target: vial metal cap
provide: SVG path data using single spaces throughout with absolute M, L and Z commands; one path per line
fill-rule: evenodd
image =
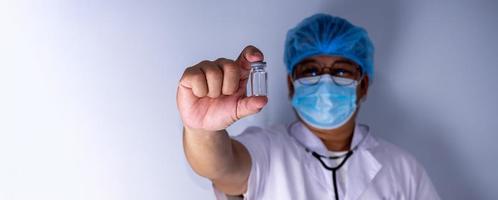
M 258 61 L 256 62 L 251 62 L 250 64 L 252 69 L 253 68 L 262 68 L 266 67 L 266 62 L 262 61 Z

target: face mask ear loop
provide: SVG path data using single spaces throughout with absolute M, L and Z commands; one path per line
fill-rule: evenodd
M 357 106 L 359 107 L 359 103 L 360 104 L 365 102 L 367 97 L 366 96 L 365 94 L 361 99 L 358 100 Z M 360 79 L 356 84 L 357 89 L 359 85 L 363 82 L 364 78 L 366 75 L 362 74 L 361 78 Z

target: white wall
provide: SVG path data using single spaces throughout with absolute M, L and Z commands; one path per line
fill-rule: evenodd
M 285 32 L 303 18 L 317 12 L 326 12 L 339 15 L 367 28 L 377 48 L 376 61 L 376 79 L 362 111 L 361 120 L 370 124 L 374 132 L 413 153 L 427 169 L 443 199 L 498 199 L 498 185 L 497 132 L 491 127 L 498 122 L 497 65 L 498 40 L 495 35 L 498 30 L 498 4 L 494 1 L 415 1 L 323 0 L 189 1 L 38 1 L 0 0 L 0 200 L 59 199 L 133 200 L 146 199 L 212 199 L 209 182 L 194 175 L 184 159 L 181 141 L 181 123 L 177 113 L 175 95 L 177 83 L 184 68 L 204 59 L 222 57 L 235 58 L 246 44 L 254 44 L 264 52 L 269 65 L 269 104 L 262 113 L 236 123 L 230 130 L 234 135 L 248 125 L 264 125 L 290 122 L 293 118 L 286 91 L 285 72 L 282 59 Z

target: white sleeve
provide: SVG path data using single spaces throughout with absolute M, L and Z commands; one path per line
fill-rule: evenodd
M 422 199 L 427 200 L 441 200 L 429 177 L 424 167 L 411 155 L 407 153 L 407 158 L 408 162 L 407 163 L 410 168 L 409 174 L 411 173 L 410 179 L 412 180 L 412 184 L 408 184 L 409 199 L 416 200 Z
M 425 170 L 422 166 L 420 170 L 420 174 L 416 191 L 416 196 L 414 199 L 434 200 L 440 200 L 440 198 L 430 179 Z
M 236 136 L 232 138 L 243 144 L 248 151 L 250 155 L 251 159 L 251 169 L 250 174 L 248 179 L 247 190 L 243 195 L 245 199 L 257 199 L 263 191 L 265 184 L 269 168 L 270 156 L 270 152 L 271 142 L 270 135 L 261 128 L 257 127 L 249 127 L 243 131 L 240 135 Z M 215 189 L 215 192 L 218 200 L 226 199 L 225 195 Z
M 266 181 L 266 177 L 269 169 L 271 140 L 270 135 L 261 128 L 257 127 L 249 127 L 243 131 L 240 135 L 233 137 L 233 139 L 241 143 L 248 151 L 250 155 L 251 159 L 251 169 L 250 174 L 248 180 L 247 189 L 246 193 L 243 194 L 244 198 L 250 200 L 258 198 L 263 190 Z M 217 200 L 226 200 L 235 199 L 235 197 L 230 197 L 218 190 L 213 186 L 214 191 Z

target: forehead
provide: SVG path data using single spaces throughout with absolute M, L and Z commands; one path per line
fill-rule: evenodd
M 325 55 L 317 55 L 309 57 L 308 57 L 302 60 L 301 63 L 304 62 L 315 61 L 313 62 L 327 63 L 325 64 L 332 63 L 339 61 L 348 61 L 353 63 L 355 63 L 351 61 L 351 60 L 341 56 Z

